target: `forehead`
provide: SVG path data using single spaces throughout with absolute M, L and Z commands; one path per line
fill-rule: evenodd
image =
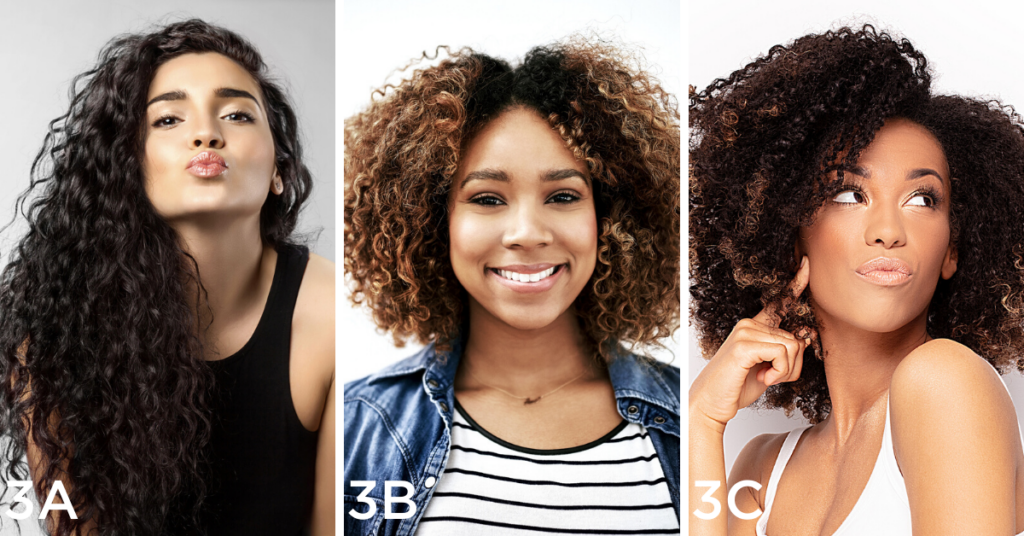
M 245 90 L 263 99 L 258 84 L 252 76 L 240 65 L 223 54 L 211 53 L 189 53 L 174 58 L 161 65 L 157 70 L 150 84 L 147 100 L 170 91 L 183 90 L 191 96 L 197 94 L 208 93 L 220 88 L 232 88 Z
M 481 129 L 464 147 L 456 176 L 461 177 L 471 170 L 494 167 L 509 169 L 513 174 L 517 171 L 527 173 L 532 169 L 550 170 L 555 166 L 562 168 L 573 168 L 585 173 L 585 168 L 575 158 L 564 141 L 536 111 L 521 106 L 504 112 Z
M 895 171 L 920 168 L 929 168 L 938 171 L 942 176 L 944 182 L 950 179 L 948 164 L 943 148 L 935 136 L 924 127 L 906 119 L 894 118 L 886 121 L 872 141 L 860 154 L 858 163 L 866 166 L 891 168 Z

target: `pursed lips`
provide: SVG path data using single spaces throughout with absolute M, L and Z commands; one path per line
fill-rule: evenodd
M 217 176 L 224 172 L 228 167 L 224 159 L 218 154 L 212 151 L 203 151 L 190 159 L 186 167 L 187 171 L 196 176 L 202 178 L 209 178 Z
M 882 286 L 896 286 L 901 285 L 909 281 L 912 275 L 912 271 L 908 263 L 897 258 L 883 257 L 878 257 L 864 263 L 855 270 L 857 274 L 874 284 Z

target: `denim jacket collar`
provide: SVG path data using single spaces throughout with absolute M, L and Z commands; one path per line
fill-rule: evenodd
M 677 389 L 673 389 L 662 375 L 656 373 L 655 368 L 665 366 L 654 360 L 621 351 L 608 364 L 609 374 L 620 414 L 625 420 L 661 430 L 676 437 L 680 437 L 680 400 Z M 439 408 L 443 418 L 449 426 L 451 413 L 454 407 L 454 381 L 462 351 L 463 340 L 457 338 L 450 343 L 451 349 L 445 352 L 436 352 L 434 342 L 414 355 L 380 371 L 368 378 L 368 385 L 383 379 L 423 372 L 423 388 Z

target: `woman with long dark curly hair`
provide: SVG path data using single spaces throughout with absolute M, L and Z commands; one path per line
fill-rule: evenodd
M 679 126 L 676 102 L 619 47 L 579 38 L 531 50 L 518 66 L 463 48 L 436 64 L 422 67 L 396 86 L 385 88 L 366 110 L 347 120 L 345 130 L 345 264 L 353 303 L 367 305 L 378 325 L 392 334 L 397 344 L 409 338 L 429 346 L 417 355 L 345 387 L 345 530 L 353 534 L 501 534 L 532 530 L 590 534 L 640 529 L 646 534 L 676 534 L 679 529 L 679 369 L 628 352 L 621 344 L 653 345 L 679 327 Z M 385 498 L 408 496 L 399 518 L 385 515 Z M 385 489 L 385 481 L 406 481 L 406 488 Z
M 708 364 L 690 388 L 690 534 L 1012 534 L 1024 532 L 1024 458 L 1013 403 L 997 373 L 1024 368 L 1024 240 L 1024 123 L 1011 107 L 996 102 L 932 94 L 926 59 L 910 42 L 869 26 L 805 36 L 690 94 L 690 265 L 692 314 Z M 751 440 L 738 457 L 726 487 L 722 435 L 737 411 L 760 398 L 762 406 L 799 410 L 812 425 L 786 434 L 766 434 Z
M 20 203 L 29 228 L 0 279 L 0 342 L 3 398 L 0 432 L 14 437 L 4 455 L 13 475 L 26 476 L 17 462 L 24 454 L 41 503 L 58 480 L 67 491 L 77 519 L 60 510 L 48 516 L 49 531 L 54 535 L 253 534 L 333 533 L 333 264 L 292 243 L 291 236 L 313 181 L 303 161 L 296 116 L 280 88 L 272 82 L 257 49 L 235 33 L 197 20 L 187 20 L 150 33 L 117 37 L 102 50 L 97 67 L 75 78 L 69 112 L 54 121 L 32 168 L 33 181 Z

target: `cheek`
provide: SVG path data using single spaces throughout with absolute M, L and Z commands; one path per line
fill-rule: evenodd
M 151 199 L 166 185 L 167 181 L 161 180 L 174 168 L 175 156 L 174 151 L 170 150 L 167 143 L 164 143 L 160 140 L 148 137 L 144 147 L 144 156 L 142 160 L 142 166 L 145 188 Z
M 245 176 L 253 178 L 252 183 L 261 187 L 269 185 L 274 170 L 275 160 L 275 151 L 270 131 L 236 136 L 233 140 L 239 164 L 244 167 Z
M 450 257 L 452 265 L 457 275 L 462 275 L 470 271 L 475 271 L 474 266 L 480 262 L 489 242 L 493 240 L 488 234 L 488 227 L 476 215 L 456 209 L 450 213 L 449 222 Z
M 823 217 L 813 227 L 803 229 L 800 234 L 801 249 L 808 258 L 810 263 L 810 275 L 808 284 L 812 293 L 818 294 L 829 287 L 836 270 L 845 270 L 851 256 L 851 250 L 857 244 L 851 244 L 851 240 L 860 238 L 849 226 L 833 221 L 824 221 Z
M 571 231 L 565 234 L 565 241 L 569 248 L 577 258 L 581 267 L 587 268 L 588 276 L 592 272 L 596 262 L 598 243 L 598 231 L 595 211 L 591 206 L 590 210 L 585 210 L 574 216 L 573 220 L 563 227 Z

